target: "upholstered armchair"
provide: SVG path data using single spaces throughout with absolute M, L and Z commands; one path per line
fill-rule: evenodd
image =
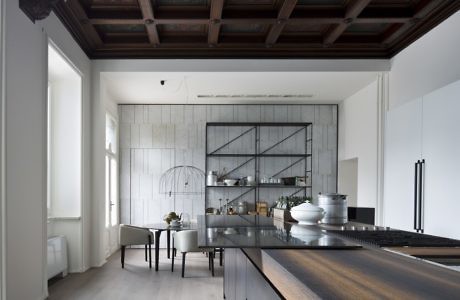
M 126 246 L 135 245 L 145 245 L 145 261 L 147 261 L 147 249 L 148 247 L 149 259 L 149 267 L 152 268 L 151 247 L 153 240 L 153 233 L 147 228 L 139 227 L 125 224 L 121 224 L 119 230 L 119 239 L 121 247 L 121 260 L 122 268 L 124 268 L 124 263 Z
M 182 277 L 184 277 L 185 269 L 185 264 L 186 254 L 190 252 L 207 252 L 209 255 L 209 268 L 212 272 L 212 276 L 214 276 L 214 249 L 210 248 L 198 248 L 198 234 L 196 230 L 186 230 L 184 231 L 175 232 L 173 238 L 173 244 L 174 246 L 172 258 L 172 264 L 171 271 L 174 272 L 174 258 L 176 252 L 182 252 Z

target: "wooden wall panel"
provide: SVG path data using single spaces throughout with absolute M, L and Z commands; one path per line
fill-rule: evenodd
M 120 184 L 121 222 L 139 225 L 161 222 L 164 215 L 173 210 L 188 213 L 194 218 L 204 211 L 204 195 L 167 195 L 159 193 L 159 181 L 163 172 L 176 165 L 192 165 L 204 170 L 205 166 L 205 122 L 313 122 L 313 196 L 320 192 L 336 192 L 337 156 L 337 106 L 331 105 L 119 105 L 120 128 Z M 208 132 L 211 142 L 211 148 L 215 149 L 229 140 L 245 131 L 248 127 L 237 127 L 232 129 L 215 129 Z M 250 132 L 247 136 L 224 148 L 220 153 L 235 151 L 254 153 L 253 143 L 254 133 Z M 280 153 L 288 151 L 297 152 L 303 149 L 303 132 L 273 149 L 270 153 Z M 291 134 L 296 128 L 283 129 L 269 128 L 262 133 L 266 142 L 262 147 L 268 147 L 282 137 Z M 295 158 L 268 161 L 262 164 L 261 176 L 265 175 L 270 176 L 288 164 L 294 162 Z M 245 158 L 230 158 L 214 162 L 216 169 L 222 169 L 225 165 L 229 169 L 236 164 L 243 162 Z M 231 199 L 240 193 L 240 189 L 210 196 L 215 203 L 214 207 L 219 207 L 218 198 Z M 254 164 L 252 162 L 235 172 L 235 177 L 253 175 Z M 285 172 L 281 176 L 291 176 L 299 174 L 304 166 L 303 162 Z M 268 199 L 273 192 L 288 194 L 293 191 L 277 189 L 271 192 L 267 190 L 262 190 L 259 197 Z M 251 191 L 242 199 L 252 203 L 255 194 Z

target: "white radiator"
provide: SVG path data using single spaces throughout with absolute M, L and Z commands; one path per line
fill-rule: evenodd
M 55 236 L 48 238 L 47 246 L 47 269 L 48 279 L 49 279 L 61 273 L 63 277 L 67 275 L 68 271 L 68 266 L 67 249 L 66 240 L 64 236 Z

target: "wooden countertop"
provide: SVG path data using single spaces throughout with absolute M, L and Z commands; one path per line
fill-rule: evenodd
M 301 250 L 275 249 L 271 250 L 251 249 L 242 249 L 246 254 L 286 299 L 447 299 L 460 299 L 460 273 L 415 259 L 388 252 L 381 249 L 368 249 L 364 248 L 355 250 Z

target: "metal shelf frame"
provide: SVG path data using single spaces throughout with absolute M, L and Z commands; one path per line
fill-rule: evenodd
M 253 186 L 207 186 L 205 181 L 205 208 L 208 208 L 209 198 L 208 194 L 210 189 L 223 190 L 227 189 L 236 191 L 239 187 L 242 191 L 238 196 L 228 202 L 229 204 L 241 198 L 254 190 L 254 208 L 259 198 L 259 193 L 260 189 L 270 188 L 287 189 L 295 189 L 291 196 L 296 195 L 302 192 L 304 196 L 311 196 L 313 181 L 312 177 L 313 131 L 313 123 L 264 123 L 244 122 L 240 123 L 236 122 L 207 122 L 206 126 L 205 141 L 206 139 L 205 152 L 205 169 L 207 175 L 208 171 L 209 159 L 219 159 L 243 157 L 249 158 L 246 161 L 234 167 L 224 175 L 229 175 L 236 170 L 254 160 L 254 173 L 257 184 Z M 260 176 L 260 159 L 275 159 L 278 158 L 300 158 L 276 173 L 271 177 L 275 177 L 295 165 L 304 161 L 304 174 L 305 178 L 309 175 L 311 182 L 309 186 L 280 185 L 259 184 Z M 211 127 L 249 127 L 240 134 L 212 150 L 209 149 L 209 137 L 208 132 Z M 297 130 L 263 150 L 260 149 L 261 143 L 261 128 L 266 127 L 299 127 Z M 281 144 L 302 133 L 304 130 L 304 153 L 289 153 L 275 154 L 267 153 Z M 254 153 L 217 153 L 234 142 L 255 131 L 253 140 L 255 149 Z

